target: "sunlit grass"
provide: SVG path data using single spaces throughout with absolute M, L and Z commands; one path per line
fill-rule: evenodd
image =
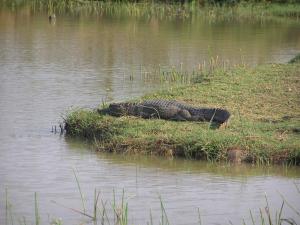
M 232 114 L 229 126 L 225 129 L 212 130 L 209 123 L 176 122 L 161 120 L 148 120 L 132 117 L 125 117 L 117 118 L 99 115 L 96 111 L 80 110 L 73 111 L 66 117 L 67 133 L 73 136 L 82 136 L 94 141 L 99 151 L 163 155 L 171 157 L 177 156 L 204 159 L 211 161 L 227 160 L 229 150 L 234 149 L 242 152 L 242 160 L 262 164 L 277 163 L 281 162 L 298 164 L 300 156 L 300 142 L 299 135 L 300 119 L 299 98 L 300 94 L 299 79 L 300 64 L 270 64 L 253 69 L 242 66 L 231 70 L 216 69 L 212 72 L 203 75 L 202 82 L 181 85 L 171 86 L 160 91 L 145 96 L 134 101 L 141 101 L 147 99 L 173 99 L 197 106 L 227 108 Z

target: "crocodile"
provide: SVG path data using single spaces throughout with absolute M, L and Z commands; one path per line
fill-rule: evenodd
M 205 121 L 212 122 L 216 124 L 220 125 L 227 122 L 231 114 L 226 109 L 214 108 L 210 108 L 196 107 L 183 103 L 173 100 L 163 100 L 159 99 L 157 100 L 147 100 L 143 102 L 139 103 L 126 102 L 124 103 L 113 103 L 108 106 L 108 108 L 98 109 L 99 114 L 106 114 L 117 117 L 124 116 L 134 116 L 141 117 L 146 119 L 155 118 L 168 120 L 181 121 Z

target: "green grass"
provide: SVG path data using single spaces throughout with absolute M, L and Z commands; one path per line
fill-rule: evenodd
M 261 3 L 245 2 L 241 2 L 233 5 L 199 4 L 196 0 L 189 3 L 182 4 L 174 2 L 152 1 L 133 2 L 127 1 L 95 1 L 73 0 L 9 0 L 0 3 L 0 7 L 5 7 L 14 10 L 20 8 L 29 6 L 33 12 L 45 11 L 50 14 L 55 13 L 58 15 L 68 13 L 78 15 L 86 15 L 107 16 L 116 18 L 131 17 L 142 18 L 149 19 L 153 17 L 160 19 L 194 19 L 199 17 L 203 17 L 210 20 L 219 19 L 237 19 L 237 20 L 250 18 L 263 19 L 271 17 L 283 17 L 300 18 L 300 4 L 291 3 L 281 4 L 269 3 L 265 2 Z
M 103 199 L 100 191 L 94 190 L 94 200 L 92 203 L 93 213 L 74 208 L 67 207 L 55 201 L 51 201 L 62 209 L 67 209 L 82 216 L 85 216 L 87 224 L 99 224 L 104 225 L 106 224 L 125 225 L 129 224 L 129 208 L 128 204 L 130 198 L 126 197 L 124 188 L 122 192 L 121 199 L 117 199 L 115 191 L 113 191 L 113 201 L 108 201 Z M 295 219 L 286 216 L 284 210 L 284 209 L 288 208 L 293 211 L 295 217 L 300 217 L 300 212 L 299 208 L 292 205 L 284 196 L 279 193 L 282 199 L 281 207 L 274 212 L 270 206 L 267 196 L 265 194 L 265 207 L 259 208 L 260 216 L 259 218 L 253 216 L 251 208 L 249 212 L 251 220 L 249 224 L 256 225 L 254 224 L 271 225 L 296 224 Z M 162 197 L 158 196 L 160 204 L 160 215 L 159 224 L 164 225 L 171 225 L 168 216 Z M 9 204 L 6 208 L 5 224 L 13 224 L 16 219 L 11 210 L 12 205 L 8 200 L 8 192 L 6 188 L 6 205 Z M 34 196 L 35 208 L 35 223 L 36 225 L 40 224 L 40 220 L 37 196 L 36 192 Z M 60 225 L 65 224 L 62 218 L 54 218 L 50 220 L 50 215 L 48 215 L 48 220 L 50 225 Z M 201 213 L 198 207 L 198 221 L 200 225 L 202 224 Z M 20 219 L 18 224 L 22 224 L 26 225 L 26 219 L 24 216 Z M 150 209 L 150 218 L 148 224 L 153 225 L 153 217 Z M 295 187 L 300 195 L 299 186 L 295 183 Z M 81 202 L 85 200 L 80 193 Z M 294 197 L 299 198 L 299 194 Z M 243 224 L 246 224 L 243 218 Z M 9 213 L 11 217 L 7 217 Z M 228 224 L 232 224 L 230 220 Z M 176 219 L 175 217 L 170 219 Z M 79 225 L 81 224 L 78 220 Z M 76 176 L 75 171 L 74 174 Z M 77 176 L 76 181 L 77 183 Z
M 129 197 L 126 197 L 124 188 L 122 192 L 121 199 L 117 198 L 114 189 L 113 192 L 113 200 L 111 201 L 104 200 L 101 192 L 94 188 L 94 200 L 92 204 L 93 212 L 90 212 L 85 208 L 86 200 L 83 196 L 79 181 L 76 173 L 74 168 L 73 172 L 76 180 L 78 189 L 80 193 L 80 198 L 83 205 L 83 210 L 69 207 L 66 206 L 53 200 L 54 201 L 50 201 L 62 209 L 66 209 L 85 217 L 90 220 L 85 223 L 101 224 L 104 225 L 106 224 L 125 225 L 129 224 L 128 219 L 129 211 L 128 207 L 128 203 Z M 9 200 L 8 195 L 8 191 L 6 187 L 5 194 L 5 200 L 6 204 L 5 211 L 5 225 L 11 224 L 13 225 L 15 220 L 17 219 L 15 214 L 13 214 L 12 209 L 12 205 Z M 161 219 L 160 224 L 165 225 L 169 224 L 167 214 L 161 197 L 159 195 L 159 199 L 161 207 Z M 39 211 L 37 194 L 35 191 L 34 195 L 35 221 L 34 225 L 39 225 L 41 221 L 41 216 L 40 218 Z M 61 218 L 54 218 L 50 220 L 50 216 L 48 213 L 48 220 L 50 225 L 60 225 L 65 224 Z M 26 225 L 26 219 L 23 215 L 22 219 L 18 219 L 19 223 L 18 224 Z M 152 219 L 150 216 L 151 225 L 153 224 Z
M 242 67 L 237 68 L 231 71 L 217 70 L 213 73 L 206 74 L 203 82 L 167 88 L 165 90 L 144 96 L 136 101 L 147 99 L 175 99 L 195 106 L 220 107 L 228 109 L 232 115 L 229 126 L 225 129 L 211 129 L 209 123 L 179 122 L 160 120 L 148 120 L 132 117 L 124 117 L 116 118 L 109 116 L 101 116 L 95 111 L 81 109 L 70 112 L 65 119 L 68 135 L 84 137 L 94 141 L 96 148 L 100 151 L 117 152 L 122 153 L 160 155 L 172 157 L 176 156 L 188 158 L 205 159 L 211 161 L 220 161 L 227 160 L 229 150 L 235 150 L 242 153 L 241 160 L 265 164 L 282 162 L 286 163 L 299 164 L 300 156 L 300 140 L 299 136 L 300 118 L 299 98 L 300 94 L 300 64 L 270 64 L 258 67 L 254 69 Z

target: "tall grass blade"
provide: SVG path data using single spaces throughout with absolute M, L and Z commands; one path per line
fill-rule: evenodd
M 81 199 L 83 210 L 84 213 L 86 213 L 86 210 L 84 201 L 84 197 L 82 193 L 79 181 L 74 168 L 72 169 L 77 183 L 78 188 L 80 193 Z
M 150 225 L 153 225 L 153 218 L 151 208 L 150 211 Z
M 39 225 L 40 223 L 40 218 L 38 210 L 38 203 L 37 194 L 36 191 L 34 197 L 35 195 L 35 225 Z
M 8 209 L 9 211 L 8 206 L 9 208 L 8 203 L 8 190 L 6 186 L 5 191 L 5 200 L 6 198 L 5 203 L 6 201 L 5 206 L 5 216 L 6 214 L 5 219 L 5 225 L 8 225 Z
M 284 219 L 280 220 L 283 221 L 291 225 L 298 225 L 296 221 L 293 219 Z
M 107 201 L 103 202 L 102 198 L 101 201 L 101 202 L 103 209 L 102 214 L 102 218 L 101 225 L 104 225 L 105 223 L 105 217 L 107 221 L 109 225 L 110 225 L 110 222 L 108 216 L 106 212 L 106 207 Z
M 115 195 L 115 191 L 113 188 L 113 208 L 116 212 L 116 202 Z M 114 213 L 114 224 L 116 224 L 116 213 Z
M 201 216 L 200 209 L 198 207 L 198 214 L 199 224 L 202 225 Z
M 96 189 L 95 188 L 94 195 L 94 218 L 95 222 L 97 219 L 97 208 L 99 197 L 99 193 L 100 195 L 99 191 L 98 194 Z
M 300 214 L 299 210 L 298 210 L 294 207 L 285 199 L 283 195 L 279 193 L 283 200 L 287 205 L 290 209 L 292 209 L 300 218 Z
M 294 184 L 296 188 L 298 193 L 300 194 L 300 189 L 296 182 L 294 180 Z
M 260 213 L 261 225 L 265 225 L 264 217 L 261 209 L 260 208 Z
M 51 202 L 62 207 L 63 207 L 72 211 L 88 217 L 92 219 L 94 218 L 94 217 L 86 213 L 76 209 L 65 206 L 53 200 Z
M 268 201 L 266 193 L 265 194 L 265 198 L 267 205 L 265 209 L 266 213 L 268 217 L 269 225 L 272 225 L 271 215 Z
M 26 225 L 27 223 L 26 224 L 26 219 L 23 215 L 23 224 Z
M 14 225 L 14 222 L 12 212 L 12 207 L 8 199 L 8 191 L 6 187 L 6 225 L 8 225 L 9 221 L 8 217 L 9 218 L 10 218 L 11 225 Z
M 251 210 L 250 209 L 250 213 L 252 224 L 253 225 L 255 225 L 255 221 Z
M 123 225 L 127 224 L 127 203 L 125 207 L 124 205 L 124 199 L 125 193 L 124 188 L 122 192 L 121 208 L 121 213 L 120 211 L 121 215 L 121 224 Z
M 279 212 L 278 216 L 277 225 L 281 225 L 281 218 L 284 205 L 284 201 L 283 200 L 282 205 Z
M 163 202 L 161 196 L 159 197 L 161 206 L 162 214 L 162 225 L 167 224 L 165 225 L 169 225 L 170 224 L 166 213 L 165 208 L 163 204 Z M 164 224 L 164 217 L 166 220 Z

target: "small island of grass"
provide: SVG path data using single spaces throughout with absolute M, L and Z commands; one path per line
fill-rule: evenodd
M 202 82 L 195 82 L 189 85 L 165 88 L 165 90 L 143 96 L 138 100 L 153 99 L 173 99 L 197 106 L 225 108 L 231 112 L 232 116 L 228 127 L 224 129 L 211 129 L 210 123 L 192 122 L 180 122 L 155 119 L 145 119 L 133 117 L 114 117 L 98 114 L 96 110 L 89 110 L 81 109 L 70 112 L 65 119 L 67 135 L 83 137 L 94 141 L 97 150 L 120 153 L 161 155 L 171 157 L 182 157 L 194 159 L 205 159 L 211 161 L 236 160 L 266 164 L 271 163 L 283 163 L 300 164 L 300 109 L 299 105 L 300 89 L 300 64 L 295 61 L 295 63 L 285 64 L 268 64 L 253 68 L 239 67 L 229 71 L 218 70 L 202 79 Z

